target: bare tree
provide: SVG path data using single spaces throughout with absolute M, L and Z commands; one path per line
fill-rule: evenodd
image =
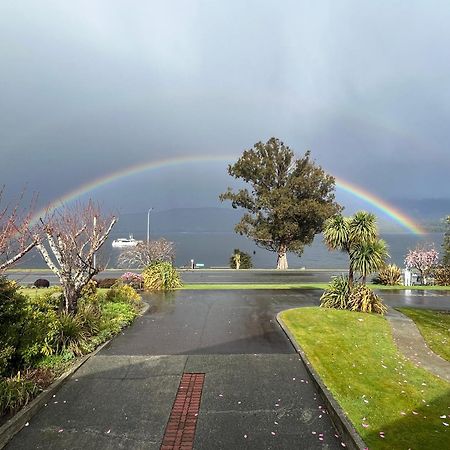
M 153 241 L 140 243 L 134 247 L 123 250 L 118 257 L 118 263 L 119 267 L 128 268 L 143 268 L 156 261 L 167 261 L 172 262 L 175 255 L 174 243 L 163 238 Z
M 17 202 L 0 208 L 0 273 L 2 273 L 9 267 L 31 250 L 36 245 L 31 231 L 31 221 L 34 202 L 34 198 L 28 207 L 20 207 L 24 199 L 24 191 Z M 4 186 L 0 190 L 0 205 L 2 201 L 4 192 Z
M 58 276 L 63 287 L 65 312 L 76 313 L 78 301 L 82 289 L 92 278 L 92 277 L 105 268 L 95 264 L 95 254 L 105 242 L 116 221 L 114 216 L 104 217 L 100 211 L 99 207 L 90 200 L 86 206 L 78 205 L 72 208 L 64 206 L 59 210 L 41 220 L 42 226 L 42 232 L 36 235 L 37 247 L 49 268 Z

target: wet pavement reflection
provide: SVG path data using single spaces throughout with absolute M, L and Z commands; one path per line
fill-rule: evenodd
M 320 302 L 321 290 L 187 290 L 168 293 L 144 294 L 144 300 L 149 303 L 150 307 L 145 315 L 137 319 L 136 323 L 110 344 L 102 353 L 111 355 L 218 354 L 292 353 L 294 350 L 276 321 L 276 314 L 285 309 L 308 306 L 317 306 Z M 380 294 L 389 306 L 409 306 L 436 309 L 450 309 L 450 298 L 446 295 L 417 295 L 418 291 L 392 293 L 381 290 Z

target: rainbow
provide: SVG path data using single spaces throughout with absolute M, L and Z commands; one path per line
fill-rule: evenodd
M 382 199 L 358 186 L 334 175 L 336 186 L 342 190 L 351 194 L 359 198 L 368 203 L 413 233 L 419 235 L 423 234 L 427 231 L 400 210 Z
M 51 212 L 65 204 L 69 203 L 96 189 L 121 179 L 148 171 L 166 168 L 187 164 L 216 162 L 229 163 L 235 160 L 235 157 L 213 156 L 202 156 L 181 156 L 163 159 L 149 162 L 136 164 L 95 179 L 78 187 L 53 201 L 45 207 L 38 211 L 33 217 L 33 222 L 44 216 L 47 212 Z M 353 195 L 371 205 L 392 219 L 406 229 L 411 232 L 418 235 L 425 233 L 425 230 L 411 218 L 397 208 L 373 194 L 339 177 L 334 176 L 336 181 L 336 187 Z

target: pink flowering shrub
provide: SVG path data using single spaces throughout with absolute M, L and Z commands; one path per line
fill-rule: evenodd
M 133 288 L 137 289 L 141 289 L 143 285 L 143 279 L 141 275 L 136 273 L 130 272 L 126 272 L 120 277 L 121 281 L 125 284 L 131 285 Z
M 417 246 L 414 250 L 409 250 L 406 256 L 405 260 L 405 264 L 408 269 L 414 269 L 418 271 L 422 279 L 431 273 L 431 272 L 437 265 L 439 261 L 439 254 L 432 245 L 429 249 Z

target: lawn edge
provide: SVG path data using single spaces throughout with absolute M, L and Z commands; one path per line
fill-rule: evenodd
M 0 449 L 3 449 L 8 443 L 43 406 L 46 402 L 47 404 L 51 398 L 79 368 L 86 363 L 89 359 L 97 354 L 117 336 L 113 336 L 112 338 L 103 343 L 92 352 L 84 356 L 76 362 L 65 372 L 56 379 L 48 388 L 44 390 L 34 399 L 0 427 Z M 144 301 L 144 305 L 139 312 L 139 316 L 141 316 L 149 309 L 150 305 Z
M 304 363 L 307 371 L 324 402 L 330 414 L 330 417 L 334 425 L 341 436 L 342 440 L 350 450 L 363 450 L 368 448 L 339 404 L 334 398 L 331 393 L 325 385 L 307 357 L 306 354 L 298 343 L 286 324 L 282 321 L 281 314 L 288 311 L 300 309 L 298 308 L 291 308 L 280 312 L 276 315 L 276 319 L 281 328 L 286 335 Z

